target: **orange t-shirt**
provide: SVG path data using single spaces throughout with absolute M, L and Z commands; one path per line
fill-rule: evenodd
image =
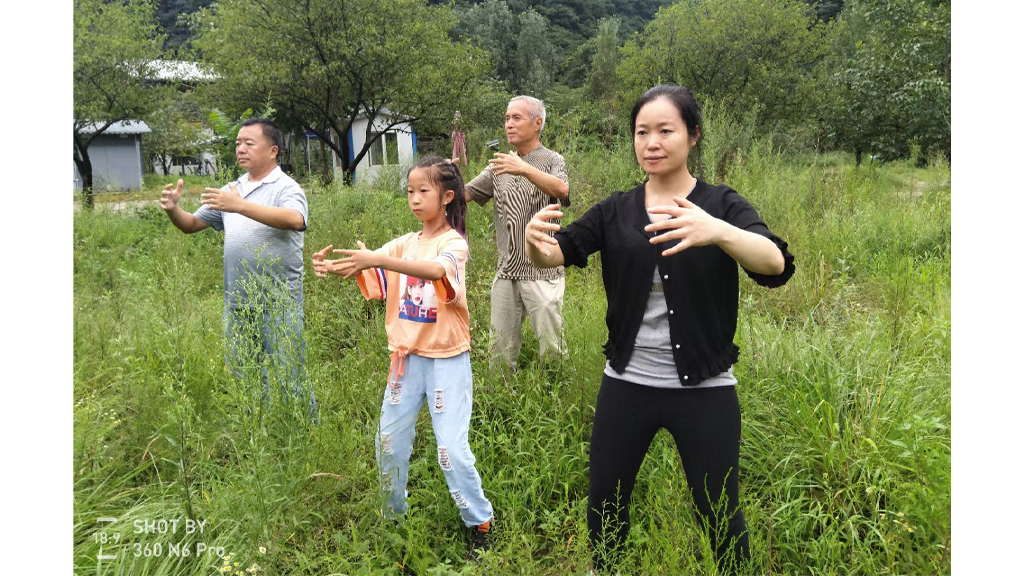
M 441 279 L 432 281 L 420 279 L 380 268 L 365 269 L 357 277 L 358 286 L 366 299 L 386 299 L 386 330 L 390 350 L 433 358 L 446 358 L 455 356 L 470 349 L 469 318 L 465 287 L 465 267 L 468 256 L 468 243 L 456 230 L 450 230 L 434 238 L 421 240 L 419 232 L 411 233 L 389 242 L 375 251 L 396 258 L 436 262 L 444 266 L 445 274 Z

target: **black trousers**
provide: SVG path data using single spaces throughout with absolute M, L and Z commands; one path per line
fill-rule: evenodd
M 604 375 L 598 396 L 591 440 L 587 522 L 594 551 L 594 567 L 599 571 L 619 555 L 629 530 L 629 502 L 638 472 L 656 432 L 665 427 L 674 438 L 695 506 L 698 520 L 709 528 L 709 535 L 720 566 L 731 572 L 750 557 L 745 521 L 738 504 L 738 469 L 741 422 L 737 396 L 734 386 L 700 389 L 660 389 L 626 382 Z

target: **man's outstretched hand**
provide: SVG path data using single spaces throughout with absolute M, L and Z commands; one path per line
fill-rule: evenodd
M 173 184 L 167 184 L 162 192 L 160 202 L 161 208 L 167 211 L 173 210 L 177 205 L 181 197 L 183 190 L 183 180 L 179 179 L 175 187 Z
M 242 208 L 244 201 L 234 184 L 229 184 L 229 189 L 227 191 L 215 188 L 205 188 L 205 192 L 201 196 L 201 203 L 209 208 L 225 212 L 239 212 Z

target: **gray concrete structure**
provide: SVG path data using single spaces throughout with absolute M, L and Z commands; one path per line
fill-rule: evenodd
M 141 138 L 142 134 L 151 132 L 150 128 L 142 121 L 126 121 L 114 124 L 94 139 L 88 149 L 93 171 L 93 187 L 96 192 L 108 190 L 132 190 L 141 188 L 143 169 Z M 74 191 L 81 191 L 81 178 L 74 163 Z M 81 132 L 86 134 L 95 131 L 96 125 L 84 127 Z

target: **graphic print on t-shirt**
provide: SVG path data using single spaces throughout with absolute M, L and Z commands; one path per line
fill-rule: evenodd
M 437 296 L 432 282 L 402 274 L 400 278 L 399 293 L 401 294 L 399 312 L 399 318 L 422 323 L 437 323 Z

